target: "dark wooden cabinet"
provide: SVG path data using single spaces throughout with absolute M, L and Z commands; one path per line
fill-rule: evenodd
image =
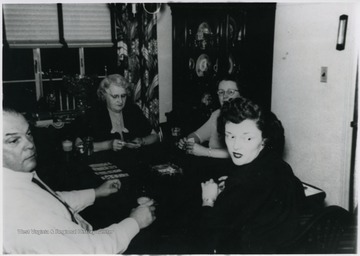
M 173 22 L 173 109 L 190 109 L 198 104 L 204 91 L 210 91 L 217 102 L 216 87 L 217 80 L 225 73 L 233 74 L 243 83 L 245 90 L 245 96 L 270 109 L 271 95 L 274 28 L 275 11 L 276 3 L 199 3 L 195 4 L 185 3 L 170 4 L 172 12 Z

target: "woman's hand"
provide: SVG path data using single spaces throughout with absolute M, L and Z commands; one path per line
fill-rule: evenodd
M 77 137 L 75 141 L 75 147 L 79 147 L 79 146 L 83 145 L 83 140 L 81 138 Z
M 111 149 L 114 151 L 118 151 L 122 150 L 125 145 L 125 142 L 117 139 L 115 139 L 111 141 Z
M 220 192 L 221 192 L 217 183 L 215 183 L 213 179 L 209 179 L 211 180 L 201 183 L 202 191 L 203 206 L 213 206 Z
M 182 150 L 186 149 L 187 139 L 186 137 L 182 138 L 177 142 L 177 144 L 178 148 Z
M 186 141 L 185 144 L 186 153 L 188 154 L 192 154 L 195 155 L 194 150 L 195 145 L 196 143 L 192 141 Z
M 208 149 L 205 147 L 197 143 L 190 141 L 188 141 L 186 145 L 186 151 L 189 155 L 190 154 L 197 156 L 207 156 L 208 152 Z
M 144 140 L 143 138 L 137 138 L 133 139 L 130 143 L 132 144 L 128 146 L 130 147 L 128 148 L 138 148 L 144 145 L 145 145 Z
M 95 194 L 96 198 L 100 197 L 104 197 L 117 192 L 120 188 L 121 187 L 121 183 L 120 180 L 116 179 L 112 180 L 108 180 L 106 181 L 101 185 L 97 188 L 95 190 Z
M 218 181 L 219 182 L 218 186 L 219 190 L 219 195 L 225 188 L 225 182 L 228 177 L 229 176 L 223 176 L 219 178 Z

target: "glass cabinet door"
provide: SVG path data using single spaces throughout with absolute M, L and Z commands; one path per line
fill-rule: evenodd
M 170 5 L 172 9 L 173 23 L 173 100 L 174 108 L 191 108 L 198 103 L 204 91 L 211 91 L 215 102 L 218 98 L 215 93 L 218 80 L 225 74 L 230 74 L 239 79 L 245 88 L 245 96 L 270 109 L 271 100 L 272 62 L 275 10 L 275 4 L 239 3 L 221 3 L 193 4 L 185 3 L 179 4 L 175 3 Z

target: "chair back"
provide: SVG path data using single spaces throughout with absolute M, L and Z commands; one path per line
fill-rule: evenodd
M 299 232 L 293 240 L 279 251 L 283 253 L 312 254 L 343 253 L 355 253 L 356 249 L 356 232 L 352 232 L 349 234 L 349 230 L 354 231 L 354 223 L 352 214 L 346 210 L 338 206 L 332 205 L 334 206 L 329 206 L 322 209 L 311 217 L 304 223 Z M 344 239 L 350 240 L 345 242 Z M 344 245 L 348 246 L 345 249 Z

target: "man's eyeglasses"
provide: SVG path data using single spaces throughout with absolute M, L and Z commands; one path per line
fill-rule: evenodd
M 240 90 L 232 89 L 230 89 L 226 91 L 222 90 L 218 90 L 217 93 L 217 95 L 223 97 L 226 93 L 226 95 L 232 97 L 230 96 L 236 95 L 234 94 Z

